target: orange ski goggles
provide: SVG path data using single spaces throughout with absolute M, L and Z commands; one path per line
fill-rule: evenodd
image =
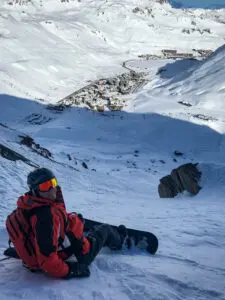
M 52 188 L 55 188 L 58 184 L 56 178 L 53 178 L 49 180 L 42 183 L 38 185 L 39 191 L 43 192 L 47 192 L 48 191 Z

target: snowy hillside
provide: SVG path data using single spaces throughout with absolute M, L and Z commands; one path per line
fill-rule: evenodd
M 47 101 L 55 102 L 87 84 L 88 81 L 123 73 L 125 71 L 121 66 L 124 61 L 135 58 L 139 55 L 148 54 L 161 54 L 161 49 L 176 49 L 180 52 L 194 53 L 192 49 L 207 49 L 214 50 L 224 43 L 224 21 L 225 10 L 206 12 L 202 10 L 180 10 L 174 9 L 167 3 L 161 4 L 154 0 L 92 1 L 68 1 L 63 2 L 59 0 L 43 1 L 38 0 L 28 1 L 1 0 L 0 26 L 1 45 L 0 56 L 8 58 L 1 62 L 0 83 L 1 91 L 10 94 L 13 87 L 14 95 Z
M 146 87 L 147 91 L 140 94 L 140 103 L 143 103 L 143 94 L 145 98 L 150 97 L 160 97 L 171 103 L 170 112 L 173 110 L 176 115 L 181 114 L 176 112 L 179 105 L 183 105 L 182 119 L 190 120 L 195 122 L 202 121 L 207 124 L 212 128 L 222 133 L 225 131 L 224 106 L 225 95 L 224 82 L 225 75 L 224 68 L 225 47 L 223 46 L 218 49 L 208 58 L 202 61 L 196 61 L 182 60 L 167 64 L 162 67 L 157 78 L 149 83 Z M 167 111 L 167 107 L 157 104 L 156 110 Z M 145 104 L 144 109 L 148 109 Z
M 225 170 L 224 56 L 224 21 L 225 10 L 181 10 L 172 8 L 168 3 L 161 4 L 157 1 L 77 1 L 61 2 L 56 0 L 46 1 L 26 1 L 0 0 L 0 42 L 0 155 L 0 260 L 7 245 L 7 237 L 4 224 L 6 216 L 15 206 L 17 198 L 27 190 L 26 175 L 37 166 L 44 166 L 54 170 L 62 187 L 68 211 L 81 212 L 85 217 L 117 225 L 123 223 L 128 226 L 154 232 L 159 239 L 159 249 L 155 256 L 137 250 L 114 252 L 104 249 L 91 266 L 91 277 L 87 279 L 66 281 L 53 279 L 42 274 L 31 274 L 22 267 L 20 262 L 12 259 L 0 262 L 0 276 L 1 300 L 27 299 L 65 300 L 71 299 L 98 300 L 200 299 L 204 300 L 225 299 L 225 222 L 224 218 Z M 202 172 L 201 191 L 194 197 L 185 192 L 172 199 L 160 199 L 157 190 L 160 178 L 170 173 L 172 169 L 189 162 L 198 163 Z M 11 160 L 4 153 L 5 146 L 14 151 L 16 161 Z M 118 101 L 119 111 L 113 110 L 109 103 L 112 98 Z M 95 101 L 104 108 L 99 112 L 91 108 Z M 48 106 L 62 99 L 68 106 Z M 29 136 L 32 141 L 29 147 L 24 144 L 24 136 Z M 184 154 L 176 156 L 176 150 Z
M 220 112 L 225 109 L 224 103 L 225 95 L 225 86 L 224 82 L 225 72 L 224 73 L 225 63 L 224 59 L 225 55 L 225 46 L 222 46 L 210 56 L 207 60 L 203 61 L 195 66 L 191 71 L 191 74 L 187 78 L 183 79 L 185 76 L 181 75 L 181 81 L 180 78 L 177 79 L 178 83 L 173 84 L 173 93 L 181 94 L 186 97 L 190 99 L 188 103 L 199 106 L 209 110 L 214 110 Z M 217 101 L 211 101 L 216 95 Z
M 108 113 L 101 115 L 97 113 L 74 108 L 60 115 L 49 114 L 42 105 L 35 105 L 31 100 L 2 96 L 1 101 L 2 108 L 1 119 L 11 127 L 1 127 L 1 143 L 22 154 L 33 163 L 54 169 L 63 188 L 68 210 L 81 212 L 87 217 L 115 224 L 124 223 L 129 226 L 152 231 L 159 237 L 160 245 L 158 253 L 153 257 L 141 252 L 131 252 L 113 253 L 105 250 L 100 254 L 91 268 L 91 279 L 68 281 L 56 281 L 39 274 L 31 274 L 22 268 L 19 262 L 10 260 L 0 264 L 2 299 L 29 299 L 31 294 L 33 299 L 68 299 L 76 297 L 86 299 L 133 299 L 137 297 L 148 299 L 160 297 L 164 299 L 213 299 L 224 299 L 224 224 L 224 192 L 225 170 L 223 162 L 220 158 L 225 150 L 219 146 L 224 143 L 224 136 L 206 127 L 158 114 L 144 113 Z M 179 165 L 190 161 L 199 162 L 204 175 L 201 182 L 203 189 L 196 197 L 181 195 L 175 199 L 159 199 L 157 192 L 157 186 L 160 178 Z M 26 190 L 26 174 L 34 168 L 20 161 L 13 162 L 1 157 L 1 166 L 1 229 L 1 237 L 0 248 L 2 252 L 8 244 L 4 224 L 5 217 L 15 206 L 16 197 Z M 52 154 L 51 160 L 45 158 L 19 144 L 21 133 L 32 135 L 36 142 L 50 150 Z M 41 113 L 53 119 L 47 123 L 42 125 L 33 125 L 24 118 L 28 111 Z M 174 156 L 173 151 L 178 149 L 185 152 L 183 158 Z M 87 163 L 88 169 L 83 168 L 82 162 Z M 17 102 L 21 109 L 15 108 Z M 13 123 L 17 129 L 12 130 Z

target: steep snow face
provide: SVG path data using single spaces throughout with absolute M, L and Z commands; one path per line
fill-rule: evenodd
M 225 74 L 225 63 L 224 59 L 225 55 L 225 46 L 222 46 L 204 61 L 178 61 L 165 65 L 160 75 L 160 78 L 155 85 L 156 89 L 151 93 L 155 95 L 161 92 L 169 96 L 171 96 L 174 102 L 183 101 L 196 108 L 200 113 L 204 111 L 212 117 L 223 119 L 223 114 L 221 113 L 225 108 L 225 86 L 224 82 Z
M 225 75 L 225 59 L 224 61 L 225 53 L 225 45 L 220 48 L 207 59 L 196 66 L 188 77 L 184 80 L 179 83 L 179 87 L 174 91 L 181 92 L 190 99 L 190 103 L 197 105 L 199 104 L 207 109 L 214 109 L 219 111 L 225 109 L 225 85 L 224 81 Z M 216 93 L 218 96 L 215 102 L 213 98 Z
M 224 30 L 223 18 L 224 10 L 206 12 L 202 10 L 198 11 L 173 9 L 168 3 L 161 4 L 156 1 L 138 0 L 108 1 L 76 1 L 62 2 L 57 0 L 43 1 L 6 1 L 0 0 L 1 11 L 0 16 L 1 29 L 0 27 L 1 44 L 0 55 L 2 59 L 0 67 L 0 89 L 4 93 L 35 99 L 54 102 L 73 92 L 77 89 L 87 84 L 87 80 L 93 80 L 114 75 L 124 71 L 121 66 L 122 62 L 128 59 L 132 59 L 142 54 L 161 54 L 162 49 L 176 49 L 180 52 L 192 52 L 192 50 L 201 48 L 214 50 L 223 44 Z
M 141 112 L 152 111 L 168 115 L 172 115 L 184 119 L 201 124 L 206 124 L 221 133 L 225 133 L 224 105 L 225 101 L 225 91 L 224 80 L 225 76 L 224 67 L 225 46 L 222 46 L 206 59 L 201 61 L 184 59 L 166 63 L 158 69 L 158 74 L 154 76 L 149 75 L 150 81 L 144 89 L 135 97 L 135 101 L 131 101 L 129 108 L 133 111 Z M 160 101 L 155 100 L 160 98 Z

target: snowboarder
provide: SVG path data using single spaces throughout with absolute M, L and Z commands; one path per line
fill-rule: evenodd
M 23 265 L 31 271 L 43 271 L 51 275 L 59 278 L 88 277 L 90 274 L 89 266 L 104 245 L 112 249 L 116 250 L 121 248 L 127 233 L 124 224 L 114 228 L 107 224 L 103 224 L 97 227 L 86 236 L 84 236 L 83 229 L 84 227 L 83 218 L 81 214 L 67 212 L 60 186 L 59 187 L 55 176 L 51 170 L 44 168 L 39 168 L 28 174 L 27 183 L 29 187 L 29 191 L 19 198 L 17 202 L 17 208 L 8 217 L 6 221 L 6 227 L 8 231 L 9 237 L 15 248 L 18 255 L 23 260 Z M 74 254 L 76 258 L 76 262 L 65 261 Z

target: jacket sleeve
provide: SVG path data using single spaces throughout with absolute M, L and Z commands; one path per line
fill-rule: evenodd
M 69 273 L 69 268 L 67 264 L 60 258 L 57 252 L 58 250 L 58 240 L 60 229 L 60 224 L 59 217 L 53 213 L 51 207 L 47 206 L 45 207 L 41 207 L 34 216 L 31 221 L 34 234 L 34 238 L 35 248 L 37 259 L 39 266 L 42 270 L 53 276 L 61 278 L 65 277 Z
M 75 213 L 68 213 L 67 216 L 68 223 L 67 228 L 67 234 L 72 234 L 73 238 L 81 243 L 81 251 L 80 255 L 84 255 L 88 253 L 90 250 L 90 244 L 86 237 L 84 235 L 84 224 L 82 219 Z M 79 249 L 77 249 L 78 251 L 79 253 Z

